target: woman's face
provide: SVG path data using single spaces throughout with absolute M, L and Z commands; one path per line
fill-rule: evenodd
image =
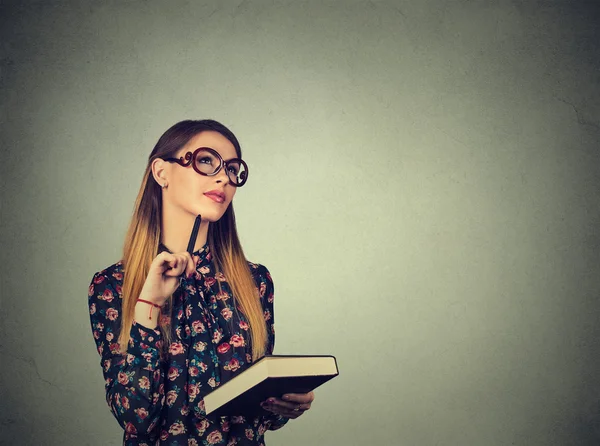
M 194 216 L 200 214 L 203 221 L 216 222 L 222 217 L 233 198 L 237 188 L 230 183 L 224 166 L 215 176 L 204 176 L 197 173 L 192 166 L 184 167 L 176 163 L 164 163 L 168 187 L 163 189 L 163 205 L 167 202 L 188 212 Z M 234 146 L 227 138 L 215 131 L 203 131 L 190 139 L 188 143 L 175 154 L 175 158 L 184 157 L 188 151 L 193 153 L 198 147 L 209 147 L 217 151 L 223 159 L 227 161 L 238 156 Z M 212 191 L 224 194 L 224 201 L 218 200 L 206 194 Z

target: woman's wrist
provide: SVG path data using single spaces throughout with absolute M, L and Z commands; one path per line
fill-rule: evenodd
M 136 323 L 150 329 L 155 329 L 158 325 L 158 319 L 160 315 L 160 306 L 152 302 L 148 301 L 144 302 L 145 299 L 138 299 L 135 306 L 134 315 L 134 319 Z

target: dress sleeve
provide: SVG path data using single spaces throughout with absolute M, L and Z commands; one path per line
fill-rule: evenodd
M 263 307 L 268 336 L 268 344 L 266 354 L 269 355 L 273 354 L 275 342 L 274 315 L 274 285 L 269 270 L 264 266 L 260 264 L 259 271 L 260 282 L 259 289 L 260 298 Z M 274 414 L 263 417 L 268 430 L 277 430 L 284 426 L 290 419 L 281 415 Z
M 110 274 L 95 273 L 89 288 L 88 299 L 91 327 L 98 352 L 101 357 L 100 363 L 105 381 L 106 400 L 112 413 L 126 433 L 127 437 L 147 438 L 155 436 L 158 430 L 161 411 L 164 401 L 164 371 L 160 364 L 159 353 L 162 342 L 162 333 L 158 330 L 144 327 L 134 321 L 130 333 L 131 338 L 125 355 L 120 355 L 118 340 L 121 325 L 120 312 L 121 307 L 120 286 Z

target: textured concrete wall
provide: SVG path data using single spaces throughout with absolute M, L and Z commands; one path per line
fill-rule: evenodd
M 87 314 L 87 289 L 93 273 L 117 261 L 147 156 L 163 130 L 183 118 L 214 118 L 230 126 L 239 138 L 252 171 L 250 182 L 234 199 L 240 233 L 248 258 L 267 265 L 275 280 L 276 353 L 335 354 L 341 375 L 317 391 L 313 409 L 281 430 L 267 434 L 267 445 L 535 446 L 600 444 L 600 301 L 600 192 L 600 14 L 597 2 L 539 1 L 211 1 L 109 1 L 1 2 L 0 75 L 2 210 L 2 275 L 0 283 L 1 442 L 8 445 L 119 445 L 122 433 L 104 401 L 103 380 Z

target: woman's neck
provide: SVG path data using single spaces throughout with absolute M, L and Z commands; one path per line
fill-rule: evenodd
M 167 210 L 163 205 L 161 229 L 161 238 L 160 242 L 173 253 L 186 251 L 194 225 L 196 217 L 180 209 L 172 208 Z M 195 252 L 206 244 L 209 224 L 207 220 L 202 220 L 197 235 L 192 252 Z

